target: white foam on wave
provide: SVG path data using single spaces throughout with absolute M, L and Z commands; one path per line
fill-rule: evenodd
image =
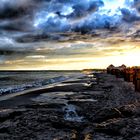
M 4 88 L 0 88 L 0 95 L 7 94 L 9 94 L 23 91 L 29 89 L 33 88 L 42 87 L 42 86 L 51 84 L 55 83 L 68 79 L 68 77 L 62 76 L 58 76 L 60 77 L 56 77 L 51 79 L 37 81 L 30 83 L 20 85 L 9 87 Z

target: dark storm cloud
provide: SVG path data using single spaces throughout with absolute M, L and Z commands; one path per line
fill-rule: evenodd
M 93 12 L 97 11 L 100 6 L 103 6 L 103 2 L 100 0 L 96 0 L 98 1 L 89 1 L 89 4 L 88 2 L 86 3 L 83 1 L 82 1 L 78 3 L 73 6 L 72 7 L 73 11 L 69 16 L 68 14 L 68 18 L 79 18 L 85 16 L 89 14 L 91 14 L 91 12 Z
M 103 28 L 107 29 L 118 28 L 119 25 L 123 23 L 123 21 L 128 22 L 133 22 L 139 20 L 140 18 L 134 10 L 135 9 L 139 10 L 138 9 L 140 0 L 134 0 L 134 2 L 131 0 L 126 0 L 124 5 L 120 9 L 119 5 L 116 9 L 115 13 L 112 12 L 114 9 L 107 9 L 111 3 L 106 0 L 77 0 L 79 1 L 71 0 L 67 1 L 63 0 L 3 0 L 1 1 L 0 10 L 0 19 L 4 21 L 0 24 L 0 28 L 2 29 L 9 30 L 15 30 L 28 31 L 26 30 L 37 32 L 43 32 L 43 34 L 49 32 L 59 32 L 74 31 L 78 32 L 87 33 L 91 31 L 93 32 L 95 28 L 96 29 L 103 29 Z M 119 3 L 120 1 L 118 3 L 114 0 L 113 0 L 114 4 L 114 5 Z M 35 37 L 33 36 L 33 38 L 37 38 Z
M 95 12 L 99 9 L 99 7 L 103 6 L 103 2 L 100 0 L 86 0 L 72 1 L 74 0 L 68 1 L 61 1 L 55 0 L 48 3 L 44 4 L 44 6 L 35 14 L 34 25 L 36 28 L 45 30 L 47 32 L 56 32 L 61 31 L 65 32 L 66 31 L 70 31 L 74 28 L 75 24 L 74 25 L 75 20 L 81 20 L 91 14 Z M 78 24 L 80 23 L 79 21 Z
M 23 18 L 19 18 L 11 20 L 4 20 L 6 21 L 1 20 L 0 27 L 1 30 L 14 31 L 24 31 L 22 32 L 26 31 L 29 31 L 33 29 L 31 24 L 33 23 L 31 22 L 30 22 L 28 17 L 21 17 Z
M 9 18 L 7 19 L 12 18 L 17 18 L 21 16 L 26 16 L 24 15 L 31 13 L 29 12 L 33 12 L 32 11 L 35 6 L 35 4 L 33 0 L 2 0 L 0 3 L 0 19 L 5 19 Z
M 33 0 L 1 0 L 0 5 L 0 29 L 3 30 L 20 30 L 22 31 L 26 30 L 30 30 L 32 28 L 32 24 L 31 23 L 33 19 L 33 15 L 34 11 L 39 7 L 37 5 L 36 7 L 36 2 Z
M 123 44 L 138 41 L 140 34 L 139 30 L 140 14 L 140 0 L 1 0 L 0 3 L 0 63 L 5 61 L 25 59 L 37 59 L 40 57 L 45 58 L 53 57 L 55 58 L 63 56 L 63 58 L 72 56 L 77 57 L 82 55 L 84 56 L 87 54 L 96 56 L 102 54 L 99 50 L 103 48 L 111 45 L 117 48 L 118 46 L 113 44 Z M 77 42 L 77 41 L 92 42 L 90 46 Z M 93 49 L 96 52 L 92 52 Z M 115 50 L 114 48 L 111 49 Z
M 20 43 L 25 43 L 34 42 L 47 41 L 51 38 L 49 35 L 43 34 L 39 35 L 41 34 L 34 34 L 36 35 L 30 34 L 26 34 L 28 35 L 21 36 L 16 38 L 16 41 Z
M 134 6 L 138 11 L 139 13 L 140 11 L 140 0 L 134 0 Z
M 123 16 L 123 20 L 127 22 L 131 22 L 140 21 L 140 16 L 135 13 L 136 12 L 132 12 L 128 9 L 125 8 L 121 9 L 121 11 Z

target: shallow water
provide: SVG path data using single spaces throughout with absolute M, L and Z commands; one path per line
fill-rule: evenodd
M 37 87 L 39 87 L 50 84 L 57 82 L 64 81 L 62 80 L 68 79 L 73 76 L 76 75 L 80 74 L 80 72 L 74 71 L 9 71 L 11 72 L 7 71 L 3 72 L 4 71 L 0 71 L 0 93 L 1 95 L 5 94 L 14 93 Z
M 51 103 L 55 103 L 60 104 L 58 103 L 62 104 L 61 103 L 67 104 L 68 101 L 66 96 L 68 95 L 72 95 L 77 93 L 71 92 L 52 92 L 50 93 L 46 93 L 42 94 L 37 97 L 31 99 L 32 101 L 37 102 L 44 102 Z

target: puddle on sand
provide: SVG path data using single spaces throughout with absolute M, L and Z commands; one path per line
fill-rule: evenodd
M 14 110 L 12 109 L 0 109 L 0 113 L 4 113 L 11 112 Z
M 83 116 L 79 116 L 77 112 L 76 111 L 76 107 L 75 106 L 70 104 L 69 106 L 68 104 L 63 108 L 64 114 L 65 112 L 64 118 L 66 121 L 79 122 L 84 122 L 84 117 Z
M 46 93 L 42 94 L 35 98 L 32 98 L 31 100 L 36 102 L 40 102 L 55 103 L 62 103 L 66 104 L 68 101 L 66 96 L 68 95 L 72 95 L 76 93 L 72 92 L 52 92 L 50 93 Z
M 99 100 L 89 99 L 75 99 L 71 101 L 85 102 L 97 102 Z

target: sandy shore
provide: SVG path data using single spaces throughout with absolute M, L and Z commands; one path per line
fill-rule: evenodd
M 24 94 L 20 96 L 16 96 L 7 100 L 0 101 L 0 140 L 17 140 L 21 139 L 26 140 L 89 140 L 140 140 L 140 93 L 135 93 L 133 84 L 125 82 L 123 79 L 119 79 L 105 73 L 98 73 L 100 74 L 95 74 L 96 78 L 91 79 L 87 77 L 78 78 L 62 83 L 50 88 L 42 89 L 36 91 L 32 91 L 27 94 Z M 88 86 L 89 81 L 92 81 L 90 86 Z

